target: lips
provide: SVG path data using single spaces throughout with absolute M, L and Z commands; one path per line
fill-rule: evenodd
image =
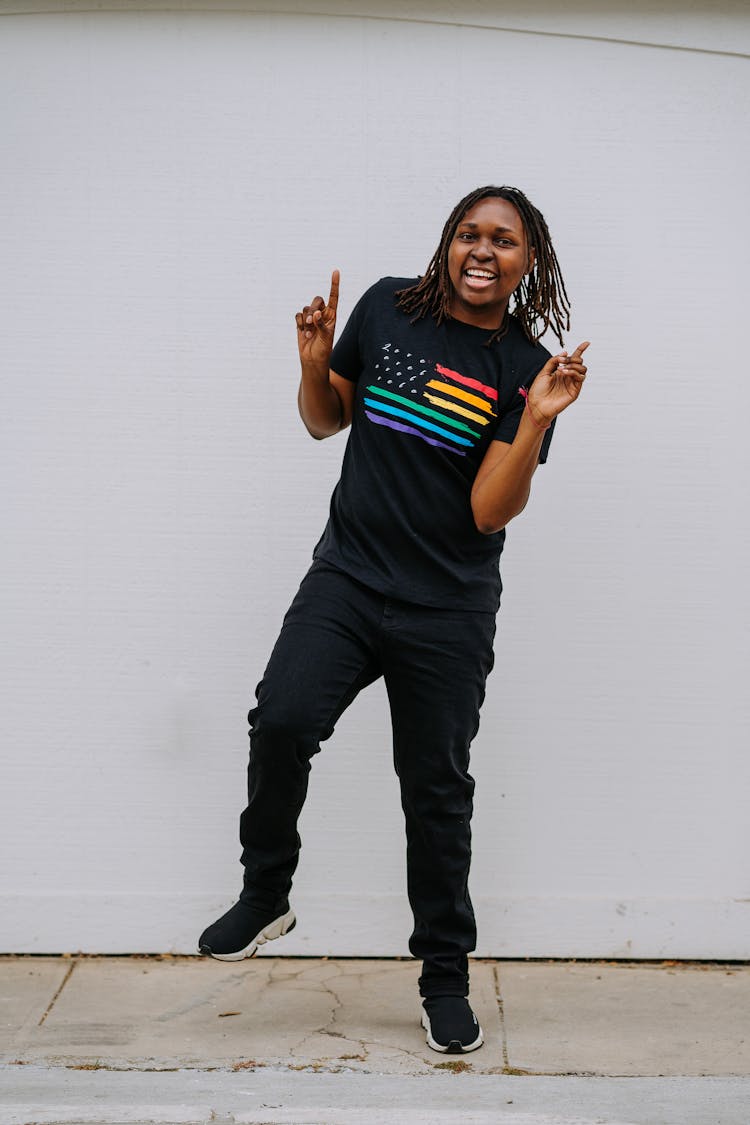
M 474 268 L 463 270 L 463 277 L 466 283 L 470 288 L 477 289 L 483 289 L 489 287 L 498 279 L 496 274 L 486 270 Z

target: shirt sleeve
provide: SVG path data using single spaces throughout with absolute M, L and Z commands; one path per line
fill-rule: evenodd
M 347 380 L 356 383 L 363 369 L 363 363 L 360 345 L 360 334 L 365 311 L 372 289 L 369 289 L 358 301 L 349 317 L 343 330 L 332 350 L 329 365 L 330 369 Z
M 525 398 L 518 392 L 517 399 L 499 420 L 493 436 L 494 440 L 512 443 L 516 435 L 525 406 Z M 533 361 L 519 377 L 519 385 L 528 389 L 541 369 L 550 357 L 550 353 L 541 345 L 537 345 L 537 355 Z M 545 433 L 539 453 L 539 463 L 543 465 L 546 461 L 557 419 L 554 419 Z

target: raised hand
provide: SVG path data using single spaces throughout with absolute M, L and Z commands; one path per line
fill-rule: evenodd
M 324 366 L 327 374 L 328 362 L 333 345 L 339 290 L 340 273 L 335 269 L 332 274 L 330 293 L 327 303 L 319 296 L 314 297 L 311 303 L 295 315 L 298 335 L 298 344 L 301 363 Z
M 528 392 L 528 406 L 534 420 L 540 425 L 549 422 L 577 399 L 588 371 L 582 360 L 583 353 L 589 346 L 589 342 L 585 341 L 578 346 L 570 357 L 566 350 L 551 358 L 535 378 Z

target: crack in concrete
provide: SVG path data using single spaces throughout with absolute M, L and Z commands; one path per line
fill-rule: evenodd
M 268 964 L 264 965 L 262 971 L 261 968 L 262 961 L 256 961 L 253 967 L 263 974 L 264 979 L 258 980 L 253 978 L 253 985 L 262 991 L 272 986 L 273 982 L 273 976 L 274 962 L 269 960 Z M 242 978 L 243 982 L 247 980 L 247 974 L 242 974 Z
M 376 1039 L 364 1041 L 371 1047 L 378 1047 L 383 1050 L 386 1058 L 392 1058 L 399 1059 L 405 1057 L 419 1063 L 424 1067 L 431 1071 L 434 1064 L 428 1059 L 416 1051 L 393 1044 L 394 1043 Z
M 304 1045 L 316 1035 L 324 1035 L 330 1038 L 338 1038 L 347 1043 L 358 1045 L 363 1056 L 362 1063 L 369 1063 L 373 1048 L 381 1048 L 387 1057 L 404 1060 L 408 1059 L 418 1063 L 427 1073 L 432 1070 L 434 1064 L 419 1053 L 402 1047 L 394 1043 L 377 1039 L 364 1039 L 357 1036 L 347 1035 L 336 1029 L 338 1014 L 344 1006 L 342 999 L 330 982 L 343 976 L 348 984 L 351 980 L 361 985 L 366 975 L 361 970 L 353 968 L 342 973 L 340 966 L 331 964 L 329 973 L 323 979 L 316 982 L 318 986 L 317 991 L 326 991 L 334 1000 L 329 1020 L 324 1024 L 311 1030 L 290 1047 L 290 1056 L 296 1058 L 303 1052 Z M 318 1057 L 311 1065 L 320 1070 L 326 1063 Z M 326 966 L 316 965 L 314 970 L 319 973 Z M 304 970 L 300 973 L 294 973 L 295 977 L 303 975 Z M 341 1060 L 331 1059 L 332 1065 Z M 307 988 L 313 982 L 307 981 Z
M 321 992 L 327 991 L 324 985 L 311 975 L 308 979 L 304 979 L 306 975 L 311 970 L 303 970 L 290 974 L 278 974 L 272 970 L 269 974 L 267 982 L 268 986 L 291 983 L 300 985 L 298 991 Z
M 272 983 L 280 983 L 288 981 L 295 981 L 302 977 L 315 971 L 319 966 L 315 965 L 303 964 L 298 968 L 293 970 L 289 968 L 289 960 L 281 958 L 274 958 L 272 962 L 269 957 L 269 978 Z
M 290 1055 L 296 1059 L 303 1051 L 305 1044 L 316 1036 L 321 1035 L 342 1041 L 339 1050 L 347 1043 L 360 1048 L 357 1055 L 339 1056 L 328 1061 L 318 1057 L 308 1065 L 316 1070 L 337 1068 L 336 1064 L 345 1061 L 367 1063 L 370 1052 L 368 1041 L 358 1037 L 348 1035 L 336 1028 L 337 1017 L 344 1006 L 342 998 L 330 982 L 343 975 L 337 966 L 331 966 L 331 971 L 325 979 L 315 982 L 317 986 L 315 991 L 327 993 L 333 1001 L 327 1022 L 309 1032 L 301 1039 L 290 1047 Z M 362 974 L 358 972 L 353 974 L 343 974 L 349 980 L 353 978 L 361 980 Z
M 310 1031 L 297 1043 L 291 1047 L 290 1052 L 294 1057 L 307 1040 L 318 1034 L 342 1037 L 333 1027 L 336 1021 L 337 1014 L 343 1006 L 343 1002 L 339 996 L 326 980 L 316 982 L 319 986 L 316 991 L 323 992 L 332 997 L 333 1001 L 328 1021 L 321 1026 Z M 330 976 L 334 978 L 341 975 L 335 968 Z
M 60 985 L 50 1001 L 50 1003 L 38 1022 L 37 1027 L 41 1027 L 44 1024 L 62 992 L 71 977 L 74 970 L 79 962 L 80 958 L 74 958 Z
M 339 1033 L 328 1030 L 335 1020 L 336 1012 L 341 1006 L 341 1001 L 336 993 L 314 977 L 320 972 L 321 966 L 305 964 L 294 970 L 289 971 L 288 960 L 268 957 L 265 968 L 266 979 L 263 983 L 256 980 L 255 985 L 261 992 L 266 988 L 270 989 L 275 985 L 297 985 L 296 992 L 301 993 L 326 994 L 333 997 L 335 1002 L 327 1022 L 317 1028 L 305 1031 L 302 1037 L 291 1043 L 287 1049 L 287 1058 L 296 1059 L 306 1043 L 316 1035 L 323 1034 L 338 1035 Z M 319 1059 L 308 1064 L 319 1069 L 322 1064 Z
M 503 1065 L 505 1071 L 509 1066 L 509 1057 L 506 1025 L 499 970 L 497 963 L 492 966 L 495 985 L 495 996 L 498 1008 L 501 1033 L 501 1046 Z
M 207 1004 L 216 1003 L 221 997 L 227 986 L 241 986 L 246 978 L 245 972 L 237 972 L 223 977 L 216 984 L 214 988 L 210 989 L 199 996 L 179 1006 L 172 1007 L 153 1017 L 155 1023 L 165 1023 L 191 1012 Z

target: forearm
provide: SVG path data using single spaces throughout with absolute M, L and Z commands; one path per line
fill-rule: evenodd
M 298 396 L 298 409 L 303 422 L 309 433 L 316 439 L 322 439 L 333 435 L 341 429 L 343 418 L 342 404 L 338 394 L 330 382 L 328 366 L 322 367 L 318 365 L 303 363 Z
M 539 461 L 539 455 L 545 431 L 535 426 L 525 409 L 516 436 L 506 455 L 485 475 L 478 479 L 472 490 L 471 501 L 473 515 L 478 530 L 484 534 L 489 534 L 499 531 L 524 509 L 529 498 L 532 478 Z

